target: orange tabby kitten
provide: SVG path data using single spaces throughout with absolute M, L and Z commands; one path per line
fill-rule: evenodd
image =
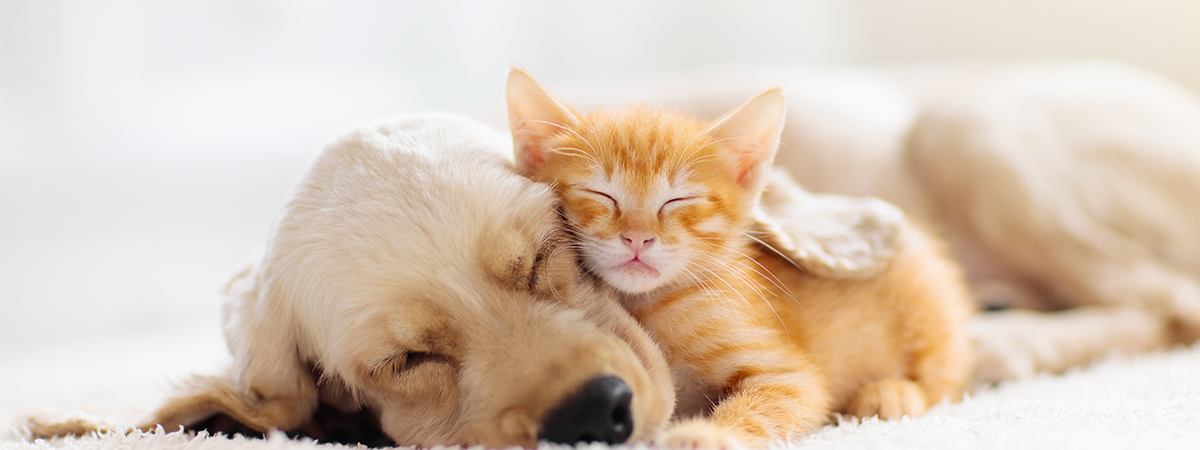
M 765 445 L 768 439 L 797 438 L 828 422 L 832 411 L 887 418 L 919 414 L 944 398 L 958 399 L 969 375 L 969 348 L 964 327 L 970 306 L 958 272 L 931 239 L 915 230 L 905 230 L 903 246 L 882 273 L 862 280 L 833 280 L 805 273 L 775 253 L 763 249 L 746 234 L 772 162 L 783 123 L 784 101 L 779 89 L 768 90 L 712 124 L 702 124 L 687 116 L 644 106 L 578 115 L 552 97 L 531 76 L 516 68 L 508 75 L 507 100 L 519 171 L 535 180 L 552 184 L 563 201 L 563 213 L 577 237 L 584 270 L 618 291 L 622 302 L 661 345 L 674 372 L 678 399 L 677 420 L 663 435 L 662 443 L 672 447 L 724 448 Z

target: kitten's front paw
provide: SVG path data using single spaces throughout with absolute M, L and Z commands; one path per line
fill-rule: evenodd
M 877 415 L 880 419 L 887 420 L 897 419 L 905 415 L 916 417 L 922 415 L 927 408 L 924 396 L 919 386 L 910 380 L 894 379 L 889 379 L 868 384 L 862 387 L 851 404 L 850 413 L 855 416 L 863 418 Z
M 674 424 L 664 432 L 657 443 L 665 448 L 688 450 L 698 449 L 713 450 L 734 450 L 743 449 L 752 444 L 753 438 L 741 432 L 720 426 L 701 420 L 688 420 Z

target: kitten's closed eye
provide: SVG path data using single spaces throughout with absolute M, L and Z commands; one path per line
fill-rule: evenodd
M 667 201 L 660 207 L 660 213 L 666 213 L 683 206 L 697 203 L 704 200 L 706 197 L 698 196 L 690 196 L 686 197 L 673 198 Z
M 578 191 L 582 192 L 589 195 L 588 196 L 606 200 L 611 203 L 611 207 L 615 208 L 619 207 L 618 202 L 610 195 L 603 192 L 585 188 Z

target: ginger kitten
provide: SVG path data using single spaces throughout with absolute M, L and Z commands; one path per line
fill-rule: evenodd
M 576 238 L 583 269 L 618 292 L 622 302 L 663 349 L 674 374 L 678 401 L 675 421 L 660 441 L 671 447 L 724 448 L 766 445 L 768 440 L 798 438 L 828 422 L 833 412 L 888 418 L 920 414 L 942 398 L 958 399 L 967 381 L 970 364 L 965 324 L 971 306 L 958 271 L 929 237 L 914 229 L 905 229 L 903 246 L 883 272 L 865 279 L 835 280 L 804 273 L 791 262 L 760 246 L 747 234 L 777 147 L 784 117 L 784 99 L 778 88 L 766 91 L 709 125 L 685 115 L 644 106 L 576 114 L 549 94 L 527 73 L 513 68 L 508 77 L 507 100 L 518 170 L 532 179 L 551 184 L 563 202 L 563 213 Z

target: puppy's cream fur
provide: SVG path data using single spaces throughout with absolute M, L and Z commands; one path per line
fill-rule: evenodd
M 454 115 L 424 114 L 389 120 L 351 130 L 329 145 L 310 166 L 274 227 L 264 255 L 233 278 L 226 288 L 225 332 L 235 363 L 227 375 L 195 378 L 140 427 L 189 425 L 221 412 L 256 430 L 294 429 L 309 421 L 320 400 L 348 412 L 364 406 L 378 415 L 383 430 L 399 445 L 483 444 L 489 447 L 534 446 L 543 416 L 592 377 L 619 375 L 633 390 L 634 441 L 652 438 L 672 413 L 674 391 L 661 353 L 614 299 L 577 285 L 574 255 L 565 243 L 551 190 L 514 174 L 505 140 L 482 125 Z M 34 435 L 74 434 L 99 425 L 88 422 L 34 422 L 29 423 Z
M 1142 351 L 1195 341 L 1200 335 L 1200 105 L 1194 95 L 1151 74 L 1105 62 L 1037 65 L 951 65 L 895 70 L 847 81 L 839 90 L 810 87 L 788 129 L 787 149 L 777 160 L 811 190 L 877 196 L 901 206 L 910 217 L 934 225 L 949 237 L 956 256 L 964 264 L 975 295 L 981 304 L 1060 312 L 1039 314 L 1019 310 L 979 316 L 974 329 L 980 357 L 978 380 L 991 381 L 1043 371 L 1059 372 L 1113 350 Z

